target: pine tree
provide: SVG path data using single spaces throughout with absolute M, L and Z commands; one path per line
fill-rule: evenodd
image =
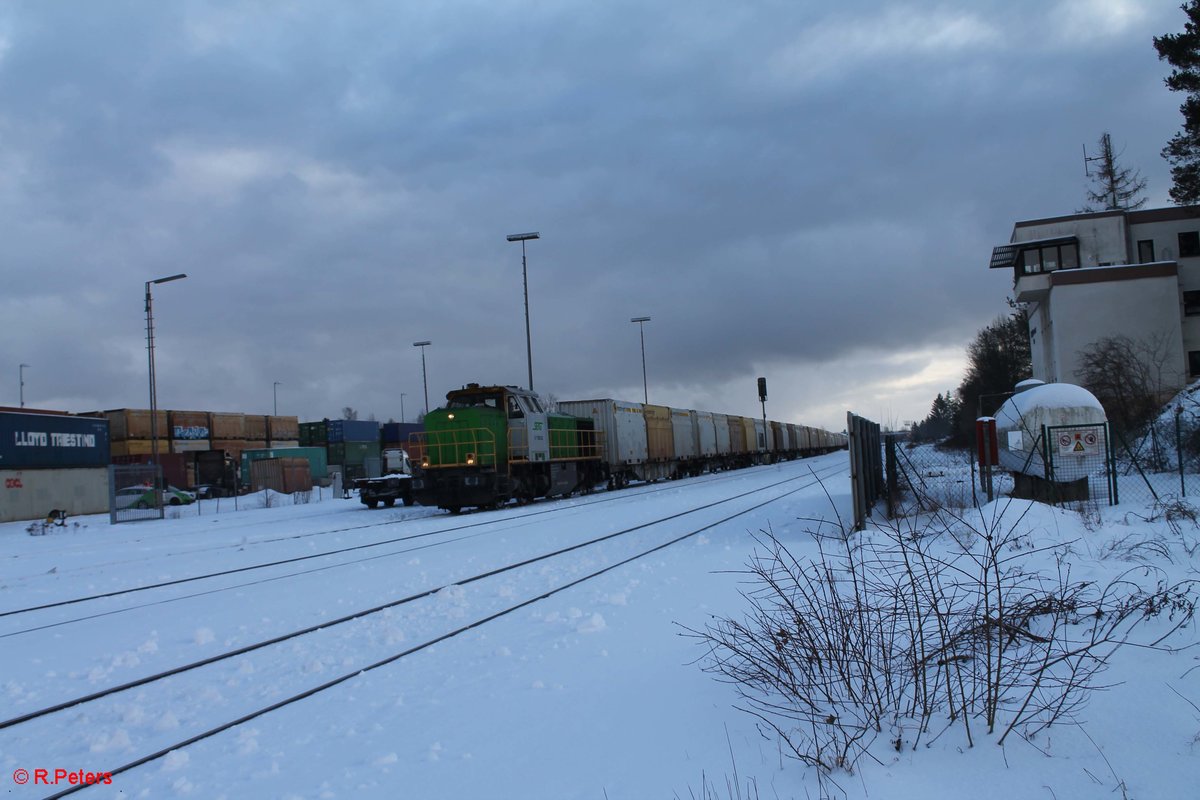
M 1092 177 L 1095 188 L 1087 190 L 1087 201 L 1081 212 L 1091 213 L 1102 210 L 1135 210 L 1142 207 L 1146 202 L 1146 197 L 1140 197 L 1146 186 L 1146 181 L 1138 171 L 1119 166 L 1112 145 L 1110 134 L 1106 131 L 1098 141 L 1099 155 L 1087 161 L 1096 161 L 1099 165 Z
M 960 406 L 958 430 L 964 441 L 969 441 L 973 435 L 974 421 L 978 414 L 993 414 L 1003 400 L 1003 395 L 1012 392 L 1016 383 L 1031 375 L 1031 355 L 1026 314 L 1022 309 L 1007 317 L 1001 317 L 980 331 L 968 348 L 968 370 L 957 391 Z
M 1188 19 L 1183 32 L 1178 34 L 1166 34 L 1153 40 L 1160 59 L 1168 62 L 1174 69 L 1164 82 L 1171 91 L 1184 92 L 1186 98 L 1180 108 L 1184 120 L 1182 130 L 1173 137 L 1162 151 L 1162 155 L 1171 165 L 1173 185 L 1169 192 L 1172 201 L 1182 205 L 1200 202 L 1200 0 L 1190 0 L 1181 7 Z

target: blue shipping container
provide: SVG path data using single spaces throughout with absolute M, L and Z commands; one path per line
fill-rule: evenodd
M 379 442 L 379 423 L 375 421 L 345 420 L 330 420 L 328 426 L 328 443 L 347 442 Z
M 407 445 L 409 441 L 409 437 L 411 433 L 418 433 L 423 431 L 424 427 L 423 423 L 387 423 L 383 425 L 381 441 L 386 444 L 398 444 Z
M 110 461 L 108 419 L 102 418 L 47 414 L 0 412 L 0 470 L 39 468 L 67 468 L 107 466 Z

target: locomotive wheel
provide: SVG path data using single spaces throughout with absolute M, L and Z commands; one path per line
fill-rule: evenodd
M 395 503 L 395 498 L 390 497 L 383 500 L 383 505 L 388 508 L 394 507 Z

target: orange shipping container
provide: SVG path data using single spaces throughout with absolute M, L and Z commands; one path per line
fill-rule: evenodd
M 151 449 L 152 441 L 148 439 L 143 440 L 140 439 L 136 440 L 114 441 L 110 442 L 110 453 L 112 457 L 122 457 L 147 455 L 151 453 Z M 159 446 L 160 453 L 167 451 L 167 445 L 166 441 L 160 441 Z
M 674 456 L 674 443 L 670 408 L 664 406 L 644 405 L 647 435 L 647 456 L 649 461 L 665 461 L 672 460 Z
M 285 441 L 295 441 L 299 439 L 299 422 L 297 416 L 269 416 L 268 421 L 268 433 L 266 437 L 276 446 L 281 446 L 275 443 Z
M 151 439 L 150 410 L 120 409 L 103 411 L 109 422 L 109 431 L 110 441 L 145 439 Z M 158 436 L 163 439 L 168 439 L 168 416 L 166 411 L 161 410 L 157 412 L 158 426 Z
M 245 415 L 240 413 L 219 413 L 213 412 L 211 416 L 211 435 L 213 439 L 230 440 L 242 440 L 246 439 Z
M 216 450 L 223 450 L 233 458 L 240 461 L 242 451 L 248 447 L 248 443 L 243 439 L 214 439 L 211 442 L 211 449 Z
M 244 422 L 244 435 L 247 440 L 264 441 L 268 440 L 268 417 L 261 415 L 246 415 Z

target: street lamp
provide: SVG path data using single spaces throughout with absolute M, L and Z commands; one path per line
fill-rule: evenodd
M 278 417 L 277 386 L 282 385 L 280 381 L 275 381 L 273 385 L 274 415 Z
M 522 266 L 524 291 L 525 317 L 527 338 L 528 390 L 533 391 L 532 359 L 531 352 L 530 318 L 529 309 L 526 257 L 526 241 L 539 239 L 541 235 L 537 232 L 520 234 L 513 234 L 506 237 L 509 242 L 521 241 L 522 247 Z
M 421 341 L 412 343 L 414 347 L 421 347 L 422 370 L 425 402 L 425 412 L 428 413 L 429 407 L 425 353 L 425 347 L 431 345 L 431 341 Z
M 645 346 L 644 345 L 644 323 L 651 320 L 651 317 L 647 316 L 631 318 L 630 323 L 639 323 L 639 328 L 641 340 L 641 346 L 643 373 L 644 395 L 644 403 L 648 405 L 648 393 L 646 375 Z
M 158 441 L 156 379 L 154 356 L 154 342 L 151 286 L 186 278 L 187 274 L 182 273 L 145 282 L 145 304 L 149 375 L 151 442 L 152 463 L 155 468 L 155 489 L 156 507 L 160 507 L 162 494 L 161 477 L 158 467 Z
M 404 400 L 406 393 L 402 392 L 400 394 L 402 417 L 401 422 L 404 423 L 406 422 Z
M 20 401 L 20 406 L 22 409 L 25 405 L 24 398 L 24 385 L 23 372 L 25 368 L 30 368 L 30 365 L 22 363 L 19 366 Z

